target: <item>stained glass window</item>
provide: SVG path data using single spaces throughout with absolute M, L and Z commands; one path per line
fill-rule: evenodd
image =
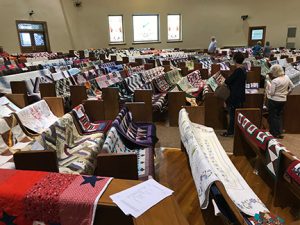
M 168 15 L 168 41 L 177 41 L 182 39 L 181 36 L 181 15 L 179 14 L 175 14 L 171 15 Z
M 134 38 L 134 42 L 152 42 L 159 41 L 159 15 L 133 15 L 133 24 Z
M 44 34 L 40 33 L 34 33 L 34 38 L 36 47 L 37 46 L 44 46 L 45 45 L 44 38 Z
M 110 43 L 122 43 L 124 42 L 124 38 L 123 21 L 123 16 L 108 16 L 109 24 L 109 33 Z
M 19 23 L 18 25 L 18 29 L 23 30 L 41 30 L 42 32 L 43 28 L 43 25 L 41 24 L 37 24 L 23 23 Z
M 21 46 L 25 47 L 29 47 L 32 46 L 31 41 L 30 33 L 20 33 L 20 36 Z

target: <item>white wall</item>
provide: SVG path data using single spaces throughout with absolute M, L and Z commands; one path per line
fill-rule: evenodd
M 216 36 L 218 41 L 219 46 L 247 45 L 248 37 L 248 26 L 267 26 L 267 35 L 266 40 L 270 40 L 273 47 L 285 46 L 287 30 L 288 26 L 294 26 L 298 27 L 296 43 L 296 47 L 300 48 L 300 20 L 299 18 L 300 0 L 290 0 L 286 1 L 278 0 L 168 0 L 82 0 L 82 6 L 78 8 L 73 6 L 72 0 L 0 0 L 0 25 L 2 28 L 0 36 L 0 45 L 2 45 L 9 51 L 19 51 L 15 20 L 20 19 L 28 19 L 28 13 L 29 9 L 33 9 L 36 13 L 33 18 L 35 20 L 47 21 L 50 38 L 51 47 L 53 51 L 65 51 L 69 49 L 100 48 L 109 46 L 108 33 L 108 21 L 107 16 L 114 14 L 123 14 L 124 18 L 125 38 L 126 44 L 118 47 L 147 47 L 166 48 L 170 47 L 193 48 L 207 48 L 209 40 L 212 35 Z M 160 14 L 160 19 L 161 43 L 157 44 L 153 44 L 133 45 L 132 19 L 132 15 L 137 13 L 156 13 Z M 183 27 L 183 42 L 179 43 L 166 43 L 167 39 L 167 13 L 182 13 Z M 249 19 L 245 22 L 242 21 L 241 15 L 249 15 Z
M 6 51 L 13 53 L 20 52 L 19 42 L 17 34 L 16 24 L 16 20 L 25 20 L 46 21 L 49 35 L 51 50 L 54 51 L 66 51 L 72 47 L 70 43 L 70 36 L 68 33 L 66 24 L 62 9 L 60 0 L 0 0 L 0 25 L 1 29 L 0 34 L 0 45 L 2 45 Z M 28 13 L 33 9 L 35 13 L 31 18 Z

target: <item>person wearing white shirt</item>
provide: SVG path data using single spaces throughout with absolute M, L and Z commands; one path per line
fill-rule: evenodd
M 217 49 L 217 42 L 215 37 L 213 37 L 215 36 L 211 37 L 211 41 L 208 48 L 208 53 L 215 53 Z
M 289 77 L 284 74 L 284 70 L 280 65 L 276 64 L 270 68 L 271 72 L 271 80 L 267 81 L 266 90 L 268 100 L 269 120 L 268 118 L 270 132 L 274 137 L 279 138 L 283 138 L 282 133 L 282 115 L 285 103 L 287 100 L 287 95 L 293 90 L 294 86 Z

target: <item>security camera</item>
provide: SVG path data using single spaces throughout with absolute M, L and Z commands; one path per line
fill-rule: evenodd
M 247 20 L 248 19 L 248 15 L 242 15 L 241 18 L 243 21 Z

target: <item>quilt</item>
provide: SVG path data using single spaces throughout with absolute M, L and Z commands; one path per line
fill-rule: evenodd
M 102 150 L 103 151 L 107 153 L 116 153 L 114 154 L 123 153 L 133 153 L 137 155 L 137 159 L 138 175 L 140 180 L 145 180 L 154 173 L 153 168 L 153 149 L 151 148 L 137 148 L 131 149 L 126 146 L 119 135 L 117 131 L 114 127 L 112 127 L 107 134 L 107 136 L 104 142 Z
M 124 79 L 127 86 L 127 87 L 131 93 L 135 93 L 133 92 L 137 89 L 141 89 L 143 86 L 143 82 L 141 77 L 140 74 L 133 74 L 133 75 Z
M 0 117 L 3 118 L 1 117 L 6 117 L 10 116 L 13 112 L 16 112 L 20 110 L 20 108 L 18 107 L 7 98 L 5 97 L 1 97 L 0 100 Z
M 57 224 L 72 225 L 76 224 L 81 225 L 93 225 L 97 205 L 99 199 L 113 178 L 105 177 L 71 175 L 55 173 L 34 171 L 8 170 L 0 169 L 0 219 L 1 223 L 13 225 L 13 224 L 32 225 Z
M 17 120 L 14 115 L 9 116 L 11 117 L 1 118 L 0 119 L 0 154 L 5 152 L 10 149 L 13 154 L 17 149 L 18 147 L 18 142 L 19 144 L 20 142 L 19 146 L 23 148 L 24 147 L 26 147 L 26 143 L 30 143 L 33 139 L 27 136 L 23 131 L 17 121 Z M 15 150 L 14 148 L 15 145 Z
M 62 173 L 83 174 L 93 174 L 96 164 L 96 157 L 100 150 L 103 143 L 103 134 L 99 132 L 97 133 L 86 135 L 81 135 L 79 134 L 75 125 L 71 114 L 66 114 L 58 120 L 52 125 L 44 132 L 42 134 L 45 149 L 55 151 L 57 155 L 59 167 L 59 171 Z
M 81 129 L 81 132 L 85 134 L 88 134 L 96 132 L 101 132 L 106 133 L 110 127 L 112 122 L 113 121 L 98 121 L 94 123 L 90 121 L 89 117 L 88 116 L 85 111 L 84 106 L 81 104 L 73 108 L 72 112 L 79 124 Z
M 178 69 L 174 69 L 174 70 L 169 71 L 165 73 L 165 78 L 168 83 L 170 84 L 168 85 L 175 85 L 179 82 L 182 77 Z
M 155 79 L 155 78 L 160 76 L 164 74 L 164 67 L 156 67 L 149 70 L 146 70 L 141 73 L 141 75 L 145 83 L 148 83 Z
M 168 100 L 167 99 L 167 93 L 162 93 L 158 94 L 153 94 L 152 99 L 152 103 L 153 111 L 163 112 L 166 109 Z
M 182 109 L 179 114 L 179 128 L 182 141 L 187 151 L 194 180 L 198 194 L 201 208 L 207 208 L 209 199 L 209 191 L 212 184 L 218 180 L 222 182 L 228 194 L 238 208 L 244 213 L 248 215 L 253 216 L 260 211 L 268 212 L 268 210 L 265 206 L 252 190 L 234 166 L 221 145 L 213 129 L 208 127 L 193 123 L 189 119 L 188 114 L 185 109 Z
M 16 114 L 23 126 L 24 126 L 32 131 L 36 132 L 36 133 L 40 134 L 58 120 L 58 118 L 53 114 L 45 100 L 41 100 L 37 102 L 24 108 L 17 112 L 16 113 Z
M 62 97 L 64 101 L 64 106 L 65 104 L 66 108 L 71 108 L 71 96 L 70 87 L 72 84 L 69 78 L 64 78 L 66 79 L 61 79 L 56 81 L 55 84 L 56 96 L 58 97 Z
M 119 133 L 120 134 L 126 139 L 130 141 L 136 145 L 147 147 L 153 147 L 157 140 L 156 135 L 156 129 L 154 125 L 152 124 L 137 123 L 133 122 L 132 114 L 128 109 L 127 107 L 123 107 L 114 121 L 113 120 L 112 126 L 114 126 Z
M 300 185 L 300 160 L 296 160 L 292 162 L 289 166 L 286 172 L 288 176 L 289 176 L 294 180 Z
M 155 86 L 158 91 L 158 92 L 163 93 L 167 92 L 173 87 L 166 81 L 165 76 L 161 75 L 160 77 L 156 77 L 153 81 L 154 86 Z

